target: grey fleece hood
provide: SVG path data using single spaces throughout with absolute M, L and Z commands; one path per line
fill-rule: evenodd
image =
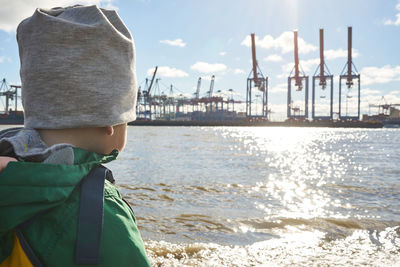
M 36 129 L 53 129 L 110 126 L 129 122 L 136 119 L 136 111 L 137 85 L 135 61 L 135 48 L 133 39 L 128 29 L 115 11 L 102 9 L 94 6 L 77 6 L 62 8 L 45 9 L 37 8 L 33 15 L 20 23 L 17 30 L 17 37 L 21 66 L 20 72 L 22 87 L 22 97 L 25 119 L 25 127 Z
M 46 144 L 41 139 L 37 131 L 32 129 L 20 128 L 12 128 L 0 131 L 0 156 L 6 156 L 13 157 L 27 161 L 36 162 L 40 162 L 56 164 L 73 164 L 74 160 L 73 146 L 69 144 L 57 144 L 47 148 Z

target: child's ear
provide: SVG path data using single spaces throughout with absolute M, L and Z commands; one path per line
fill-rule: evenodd
M 114 127 L 112 126 L 107 126 L 105 127 L 106 131 L 106 134 L 110 136 L 112 136 L 114 133 Z

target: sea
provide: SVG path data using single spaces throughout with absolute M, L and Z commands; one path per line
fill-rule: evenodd
M 148 127 L 130 126 L 128 130 L 127 146 L 117 160 L 108 165 L 114 173 L 121 192 L 133 208 L 152 266 L 400 266 L 400 129 L 299 128 L 269 127 Z
M 116 161 L 107 164 L 113 171 L 116 182 L 122 194 L 133 208 L 148 256 L 153 266 L 400 266 L 400 129 L 303 128 L 257 127 L 151 127 L 129 126 L 127 144 Z

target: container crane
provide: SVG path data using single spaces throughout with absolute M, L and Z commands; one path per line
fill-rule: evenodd
M 257 70 L 258 64 L 256 57 L 256 52 L 255 39 L 255 35 L 253 32 L 251 35 L 252 53 L 253 76 L 254 82 L 256 87 L 258 87 L 260 91 L 260 82 L 259 82 Z
M 378 105 L 374 104 L 369 104 L 369 107 L 377 107 L 379 109 L 378 112 L 379 115 L 388 115 L 389 111 L 389 109 L 391 105 L 387 103 L 387 102 L 383 95 Z
M 348 27 L 348 58 L 346 63 L 339 78 L 339 119 L 350 120 L 360 120 L 360 103 L 361 99 L 360 94 L 360 75 L 357 70 L 352 60 L 352 27 Z M 357 108 L 357 116 L 349 116 L 347 113 L 348 99 L 352 97 L 347 93 L 355 86 L 358 91 Z M 347 92 L 345 100 L 346 100 L 346 113 L 343 117 L 342 110 L 342 81 L 345 81 L 345 85 L 347 86 Z M 356 81 L 356 84 L 353 82 Z M 354 71 L 353 69 L 354 66 Z
M 315 72 L 312 78 L 312 119 L 320 119 L 318 120 L 324 119 L 333 120 L 333 75 L 330 73 L 328 68 L 325 63 L 324 56 L 324 32 L 321 28 L 319 32 L 320 46 L 320 63 Z M 316 92 L 317 88 L 316 83 L 318 79 L 320 88 L 320 89 L 325 90 L 328 84 L 330 88 L 330 108 L 328 116 L 316 116 Z M 319 98 L 327 98 L 324 94 Z M 319 74 L 318 72 L 319 69 Z
M 199 77 L 197 84 L 197 88 L 195 94 L 196 99 L 199 99 L 199 96 L 201 84 L 201 77 Z
M 4 78 L 1 83 L 0 88 L 0 96 L 4 96 L 6 98 L 5 111 L 4 109 L 5 114 L 9 114 L 10 110 L 10 101 L 14 101 L 15 107 L 14 112 L 17 112 L 18 104 L 18 89 L 21 89 L 21 86 L 13 85 L 8 86 L 6 79 Z
M 346 84 L 348 88 L 352 88 L 350 87 L 353 86 L 352 69 L 352 31 L 352 27 L 348 27 L 348 60 L 347 64 L 348 68 L 347 73 L 347 77 Z
M 214 84 L 215 79 L 215 75 L 212 75 L 210 84 L 209 97 L 210 98 L 211 98 L 213 94 Z
M 144 100 L 144 104 L 145 116 L 146 118 L 146 115 L 147 111 L 146 106 L 149 105 L 149 111 L 150 121 L 151 119 L 151 114 L 152 116 L 151 107 L 151 94 L 150 96 L 151 91 L 155 78 L 158 68 L 158 66 L 156 66 L 154 70 L 154 72 L 152 78 L 150 82 L 150 84 L 146 91 L 143 91 Z M 148 81 L 146 77 L 146 86 Z
M 151 80 L 150 83 L 150 84 L 145 94 L 147 98 L 148 96 L 149 98 L 151 90 L 154 82 L 155 78 L 158 68 L 158 66 L 156 66 Z
M 302 84 L 302 82 L 299 76 L 299 64 L 298 47 L 298 32 L 296 31 L 294 31 L 294 55 L 295 67 L 294 65 L 295 71 L 295 86 L 298 86 L 297 91 L 301 91 L 303 87 Z
M 252 63 L 252 70 L 249 75 L 247 79 L 246 105 L 246 117 L 261 117 L 267 119 L 268 117 L 268 77 L 264 76 L 259 67 L 257 62 L 256 53 L 255 34 L 251 32 L 251 41 Z M 254 92 L 251 91 L 255 87 L 259 88 L 257 89 L 262 92 L 262 111 L 260 116 L 257 115 L 257 104 L 256 107 L 256 115 L 252 115 L 252 100 Z
M 288 83 L 287 106 L 287 115 L 288 119 L 302 119 L 304 120 L 308 118 L 308 76 L 306 76 L 304 72 L 300 72 L 300 66 L 298 52 L 298 33 L 296 29 L 294 32 L 294 62 L 295 64 L 293 69 L 288 78 Z M 295 110 L 293 105 L 292 92 L 292 81 L 294 81 L 294 86 L 298 88 L 295 90 L 299 92 L 304 89 L 304 113 L 300 114 L 300 108 Z M 294 69 L 294 76 L 291 76 L 293 72 Z M 304 86 L 303 85 L 304 81 Z
M 320 33 L 319 31 L 320 37 L 320 66 L 319 64 L 320 72 L 320 78 L 319 85 L 324 89 L 326 88 L 326 84 L 327 84 L 326 80 L 324 66 L 325 68 L 324 53 L 324 34 L 323 29 L 320 29 Z
M 379 103 L 380 104 L 369 104 L 369 108 L 373 107 L 374 108 L 378 108 L 378 115 L 384 115 L 388 116 L 390 112 L 390 108 L 395 107 L 399 107 L 400 105 L 400 104 L 388 104 L 383 95 Z

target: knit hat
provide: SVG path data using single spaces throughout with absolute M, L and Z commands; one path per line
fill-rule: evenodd
M 136 120 L 136 108 L 137 89 L 134 41 L 128 29 L 115 11 L 102 9 L 94 6 L 77 6 L 62 8 L 44 9 L 38 8 L 33 15 L 20 23 L 17 30 L 17 37 L 21 66 L 20 73 L 22 85 L 22 101 L 24 109 L 25 127 L 40 129 L 55 129 L 106 126 L 111 126 Z

